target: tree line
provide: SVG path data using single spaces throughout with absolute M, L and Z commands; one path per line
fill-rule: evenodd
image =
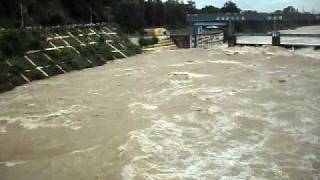
M 196 8 L 195 1 L 190 0 L 186 2 L 175 0 L 169 0 L 164 2 L 160 0 L 83 0 L 7 0 L 5 1 L 0 1 L 0 27 L 19 27 L 22 23 L 27 26 L 35 26 L 40 25 L 47 26 L 69 24 L 74 23 L 107 22 L 114 22 L 120 25 L 123 30 L 128 32 L 132 32 L 140 30 L 144 27 L 157 26 L 167 26 L 170 28 L 183 28 L 186 24 L 186 15 L 196 13 L 213 13 L 231 11 L 241 12 L 234 3 L 228 4 L 221 8 L 210 6 L 200 9 Z M 22 16 L 23 18 L 23 22 L 21 22 Z
M 210 5 L 200 9 L 196 7 L 195 1 L 191 0 L 185 2 L 177 0 L 168 0 L 164 2 L 161 0 L 79 0 L 2 0 L 0 3 L 0 27 L 18 27 L 22 24 L 26 26 L 35 26 L 39 25 L 46 26 L 60 25 L 76 23 L 87 23 L 106 22 L 119 24 L 123 31 L 130 33 L 141 31 L 141 28 L 155 26 L 165 26 L 172 29 L 182 28 L 186 26 L 186 18 L 187 14 L 204 13 L 238 13 L 242 11 L 236 4 L 231 1 L 227 1 L 222 8 L 218 8 Z M 288 13 L 299 13 L 297 10 L 290 6 L 282 10 L 275 12 L 277 13 L 281 12 Z M 243 13 L 258 13 L 255 11 L 246 11 Z

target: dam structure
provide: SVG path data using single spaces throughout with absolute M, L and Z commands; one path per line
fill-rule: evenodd
M 259 45 L 270 44 L 274 46 L 305 46 L 320 47 L 320 38 L 320 34 L 290 34 L 280 33 L 279 28 L 279 24 L 286 22 L 295 21 L 295 22 L 304 21 L 308 21 L 316 23 L 320 23 L 320 15 L 306 14 L 291 15 L 287 14 L 277 14 L 257 13 L 252 15 L 232 13 L 225 14 L 192 14 L 187 16 L 187 21 L 193 29 L 192 39 L 190 47 L 198 47 L 198 44 L 202 44 L 202 36 L 211 36 L 204 32 L 205 27 L 214 27 L 224 30 L 223 39 L 227 42 L 229 47 L 237 45 Z M 236 33 L 235 28 L 236 23 L 240 23 L 243 22 L 273 22 L 273 31 L 269 33 Z M 271 43 L 262 42 L 243 43 L 237 41 L 237 37 L 245 37 L 243 36 L 249 37 L 260 36 L 270 37 Z M 283 38 L 315 38 L 319 39 L 316 43 L 285 43 L 280 40 Z

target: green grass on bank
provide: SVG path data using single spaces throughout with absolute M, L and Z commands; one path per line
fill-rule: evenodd
M 0 35 L 0 59 L 9 58 L 17 56 L 23 56 L 26 51 L 31 50 L 36 50 L 43 49 L 44 47 L 45 41 L 46 43 L 44 36 L 43 36 L 38 32 L 34 31 L 22 30 L 18 29 L 20 30 L 10 30 L 2 31 Z
M 91 31 L 92 28 L 98 33 L 101 32 L 101 27 L 80 27 L 82 28 L 58 28 L 42 30 L 24 30 L 20 29 L 2 30 L 0 33 L 0 92 L 7 91 L 17 86 L 27 83 L 26 78 L 32 81 L 46 78 L 45 72 L 49 77 L 67 72 L 104 65 L 106 62 L 123 57 L 120 53 L 116 52 L 104 42 L 107 40 L 113 40 L 112 44 L 128 56 L 130 56 L 141 53 L 141 48 L 131 43 L 126 37 L 119 33 L 117 36 L 98 36 L 88 35 Z M 44 50 L 50 46 L 46 39 L 54 37 L 58 34 L 64 36 L 69 36 L 68 31 L 81 38 L 81 39 L 86 45 L 81 44 L 72 37 L 64 39 L 73 47 L 68 47 L 60 39 L 59 42 L 53 39 L 52 43 L 66 48 L 55 50 Z M 31 59 L 36 66 L 25 60 L 24 55 Z M 27 54 L 25 53 L 33 50 L 39 50 L 39 51 Z M 41 67 L 42 72 L 35 66 Z M 93 44 L 92 42 L 97 42 Z

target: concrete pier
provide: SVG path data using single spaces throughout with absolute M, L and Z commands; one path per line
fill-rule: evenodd
M 236 46 L 237 42 L 236 44 L 236 36 L 235 35 L 231 35 L 227 37 L 228 41 L 227 39 L 228 43 L 228 47 L 232 47 Z
M 281 37 L 279 32 L 273 32 L 272 35 L 272 46 L 280 46 L 281 44 Z

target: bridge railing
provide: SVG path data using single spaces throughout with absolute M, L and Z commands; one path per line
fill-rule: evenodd
M 320 34 L 297 34 L 299 33 L 294 34 L 280 33 L 279 36 L 284 37 L 307 37 L 320 38 Z M 272 36 L 272 33 L 235 33 L 235 36 L 239 37 L 242 36 Z
M 263 13 L 249 14 L 243 13 L 245 14 L 191 14 L 187 15 L 187 22 L 191 23 L 202 22 L 213 22 L 213 21 L 217 22 L 236 21 L 288 21 L 305 21 L 309 20 L 314 21 L 320 21 L 320 15 L 308 14 L 273 14 Z
M 281 32 L 280 36 L 283 37 L 309 37 L 316 38 L 320 38 L 320 34 L 282 34 Z
M 272 33 L 235 33 L 235 36 L 272 36 Z

